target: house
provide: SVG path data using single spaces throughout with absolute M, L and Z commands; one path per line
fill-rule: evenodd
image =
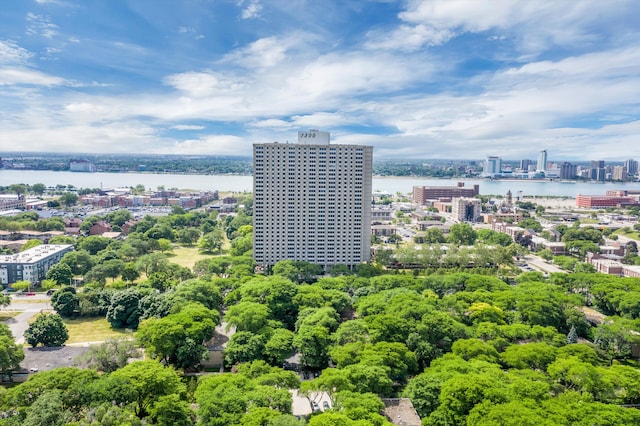
M 112 230 L 111 226 L 108 222 L 104 221 L 99 221 L 90 227 L 89 231 L 89 235 L 101 235 L 107 232 L 111 232 Z

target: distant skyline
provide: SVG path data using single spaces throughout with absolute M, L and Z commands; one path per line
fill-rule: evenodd
M 375 159 L 484 159 L 490 154 L 511 160 L 532 158 L 546 148 L 550 161 L 575 161 L 640 159 L 640 27 L 637 1 L 440 0 L 424 1 L 362 0 L 287 1 L 237 0 L 115 0 L 98 2 L 75 0 L 5 0 L 0 9 L 0 151 L 233 155 L 250 156 L 253 143 L 296 141 L 297 130 L 318 129 L 331 132 L 332 143 L 373 145 Z

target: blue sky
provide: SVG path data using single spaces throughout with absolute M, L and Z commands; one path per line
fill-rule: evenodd
M 252 143 L 296 140 L 297 131 L 311 128 L 331 131 L 333 143 L 373 144 L 376 158 L 416 159 L 423 158 L 481 159 L 494 154 L 507 159 L 536 158 L 538 150 L 548 149 L 550 160 L 640 159 L 640 6 L 636 0 L 589 1 L 493 0 L 426 0 L 422 1 L 358 0 L 4 0 L 0 9 L 0 151 L 251 155 Z

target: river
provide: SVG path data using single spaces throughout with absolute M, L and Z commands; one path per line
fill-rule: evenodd
M 158 187 L 199 190 L 216 190 L 224 192 L 252 192 L 252 176 L 240 175 L 196 175 L 137 173 L 91 173 L 24 170 L 8 170 L 0 169 L 0 186 L 7 186 L 13 184 L 29 184 L 42 183 L 48 186 L 65 185 L 72 185 L 78 188 L 102 188 L 129 187 L 141 184 L 146 188 L 154 190 Z M 555 182 L 535 180 L 494 180 L 472 179 L 449 180 L 420 178 L 390 177 L 373 177 L 373 192 L 381 192 L 409 194 L 414 186 L 454 186 L 459 181 L 464 182 L 466 187 L 471 187 L 475 184 L 480 184 L 480 194 L 491 195 L 504 195 L 510 190 L 514 196 L 559 196 L 574 197 L 579 194 L 592 195 L 603 195 L 606 191 L 615 189 L 640 190 L 640 182 L 613 183 L 565 182 Z

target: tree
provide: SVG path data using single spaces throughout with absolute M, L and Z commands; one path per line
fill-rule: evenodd
M 133 262 L 127 262 L 124 266 L 123 270 L 122 271 L 122 279 L 131 283 L 133 283 L 138 277 L 139 279 L 140 274 L 138 270 Z
M 190 426 L 195 424 L 195 413 L 191 408 L 189 403 L 176 394 L 169 394 L 158 398 L 149 411 L 151 420 L 158 426 Z
M 510 345 L 501 355 L 502 361 L 510 367 L 522 369 L 528 368 L 536 370 L 545 370 L 547 366 L 555 360 L 556 356 L 556 348 L 544 342 L 533 342 L 520 345 Z
M 574 344 L 578 342 L 578 335 L 575 327 L 573 326 L 571 326 L 571 328 L 568 334 L 567 335 L 567 344 Z
M 150 360 L 148 361 L 136 361 L 113 372 L 106 379 L 110 393 L 116 403 L 133 404 L 137 416 L 142 419 L 148 415 L 151 408 L 161 397 L 174 394 L 182 397 L 186 390 L 175 370 L 169 367 L 164 367 L 156 361 Z
M 19 368 L 20 363 L 24 358 L 24 352 L 21 345 L 17 345 L 15 342 L 14 337 L 8 326 L 4 324 L 0 324 L 0 373 L 3 375 L 11 375 L 13 371 Z
M 430 227 L 425 232 L 424 239 L 424 243 L 430 244 L 439 243 L 445 243 L 445 238 L 443 232 L 440 228 Z
M 198 303 L 192 303 L 182 307 L 180 311 L 169 315 L 163 318 L 153 318 L 143 321 L 137 334 L 138 341 L 146 347 L 149 354 L 165 363 L 169 363 L 179 368 L 189 368 L 197 366 L 202 360 L 207 352 L 203 344 L 213 336 L 216 326 L 219 322 L 219 315 L 217 311 L 210 310 Z
M 11 297 L 8 295 L 4 294 L 0 294 L 0 309 L 9 306 L 11 303 Z
M 23 426 L 60 425 L 67 424 L 73 420 L 73 413 L 65 409 L 64 401 L 60 390 L 53 390 L 42 394 L 37 399 L 28 410 L 24 419 L 20 424 Z
M 135 288 L 131 288 L 116 293 L 112 296 L 110 305 L 106 314 L 106 318 L 113 328 L 126 328 L 137 329 L 141 313 L 139 309 L 139 301 L 147 294 Z
M 235 326 L 238 331 L 248 331 L 254 333 L 258 333 L 263 327 L 267 325 L 267 320 L 269 316 L 269 309 L 266 305 L 249 301 L 245 301 L 229 307 L 225 315 L 225 321 L 228 325 L 228 327 Z
M 215 228 L 213 231 L 205 234 L 201 237 L 198 243 L 198 248 L 200 252 L 205 253 L 213 253 L 216 251 L 221 253 L 224 239 L 224 233 L 219 228 Z
M 314 369 L 321 369 L 326 367 L 329 359 L 328 354 L 328 347 L 330 343 L 330 338 L 328 330 L 322 326 L 305 326 L 300 328 L 293 341 L 294 347 L 297 348 L 301 355 L 301 361 L 304 366 Z
M 266 360 L 273 365 L 282 365 L 285 360 L 293 354 L 293 339 L 295 335 L 294 333 L 284 328 L 277 328 L 271 335 L 265 345 L 264 352 Z
M 73 206 L 73 205 L 77 204 L 78 200 L 78 196 L 77 195 L 73 193 L 68 192 L 63 194 L 59 197 L 59 202 L 63 204 L 67 207 Z
M 65 286 L 53 293 L 51 297 L 51 304 L 54 310 L 61 316 L 67 318 L 73 318 L 79 311 L 79 298 L 77 297 L 75 288 L 69 286 Z
M 163 238 L 159 238 L 161 239 L 158 239 L 159 248 L 162 253 L 173 251 L 173 244 L 170 240 Z
M 73 274 L 70 266 L 66 264 L 62 263 L 57 263 L 50 268 L 46 275 L 47 279 L 53 280 L 59 285 L 65 285 L 70 284 L 73 277 Z
M 261 359 L 264 353 L 264 349 L 267 339 L 265 335 L 252 333 L 247 331 L 240 331 L 233 334 L 230 339 L 225 350 L 225 363 L 228 365 L 233 365 L 237 363 L 246 362 Z
M 20 252 L 23 252 L 43 244 L 39 239 L 30 239 L 20 248 Z
M 317 277 L 323 273 L 323 269 L 321 265 L 316 264 L 304 261 L 282 260 L 277 262 L 272 268 L 273 275 L 278 275 L 285 277 L 294 282 L 300 283 L 303 282 L 311 282 L 315 281 Z
M 129 359 L 140 357 L 140 352 L 137 348 L 134 341 L 124 338 L 111 338 L 100 344 L 90 346 L 89 350 L 78 359 L 77 362 L 90 368 L 106 373 L 110 373 L 127 365 Z
M 39 314 L 34 321 L 25 332 L 24 336 L 27 343 L 34 347 L 40 344 L 44 346 L 60 346 L 64 344 L 68 338 L 68 333 L 67 328 L 60 316 L 56 314 Z
M 451 226 L 448 241 L 454 244 L 461 245 L 468 245 L 470 246 L 474 244 L 477 237 L 476 231 L 472 228 L 470 224 L 466 223 L 459 223 Z
M 73 274 L 76 275 L 84 275 L 95 266 L 95 262 L 93 258 L 90 253 L 84 250 L 77 250 L 66 253 L 59 262 L 61 264 L 66 264 L 70 267 Z
M 32 193 L 36 194 L 37 195 L 43 195 L 46 190 L 46 186 L 42 183 L 36 183 L 32 185 L 31 185 L 30 189 Z
M 83 239 L 79 243 L 79 248 L 87 252 L 91 255 L 95 255 L 99 252 L 107 248 L 112 240 L 108 238 L 96 235 L 92 235 Z
M 231 243 L 230 254 L 233 256 L 240 256 L 247 253 L 251 251 L 253 247 L 253 238 L 251 233 L 243 236 L 239 236 L 233 239 Z
M 182 244 L 187 246 L 191 246 L 197 241 L 201 234 L 199 229 L 195 228 L 187 228 L 181 229 L 178 233 L 178 241 Z
M 21 291 L 28 290 L 31 286 L 31 282 L 29 281 L 24 280 L 20 280 L 11 284 L 11 289 L 12 288 L 17 291 Z

